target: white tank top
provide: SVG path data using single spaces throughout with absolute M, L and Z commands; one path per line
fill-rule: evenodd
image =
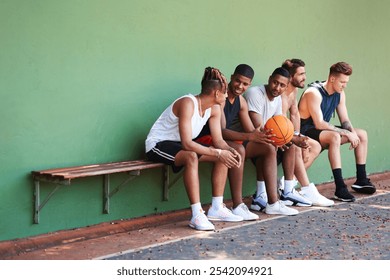
M 192 98 L 194 105 L 194 113 L 191 120 L 192 128 L 192 139 L 196 138 L 199 134 L 209 118 L 211 113 L 211 108 L 206 109 L 204 116 L 200 116 L 198 108 L 198 101 L 192 94 L 188 94 L 175 100 L 160 116 L 154 124 L 151 129 L 149 133 L 145 142 L 145 149 L 146 153 L 155 147 L 156 143 L 167 140 L 172 141 L 176 141 L 180 142 L 181 140 L 179 132 L 179 125 L 178 127 L 179 120 L 177 116 L 173 113 L 172 108 L 176 101 L 182 98 Z

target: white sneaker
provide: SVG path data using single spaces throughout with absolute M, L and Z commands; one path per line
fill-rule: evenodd
M 193 216 L 189 224 L 190 227 L 195 229 L 198 230 L 208 231 L 209 230 L 215 230 L 215 228 L 213 224 L 208 220 L 202 209 L 201 212 L 195 216 Z
M 292 191 L 288 193 L 284 193 L 284 191 L 283 190 L 280 194 L 280 199 L 284 205 L 292 206 L 296 206 L 307 207 L 312 206 L 312 202 L 303 196 L 298 192 L 294 189 L 292 189 Z
M 256 220 L 259 219 L 259 216 L 249 211 L 248 207 L 243 203 L 242 203 L 236 207 L 232 211 L 232 213 L 243 218 L 244 221 Z
M 311 201 L 313 206 L 320 206 L 324 207 L 333 206 L 335 201 L 328 199 L 320 194 L 317 189 L 313 183 L 310 183 L 308 187 L 302 187 L 300 193 L 302 196 Z
M 292 215 L 296 215 L 300 212 L 295 209 L 285 206 L 279 199 L 276 203 L 272 204 L 267 204 L 265 211 L 266 214 L 285 215 L 289 216 Z
M 226 208 L 225 204 L 223 204 L 221 205 L 223 206 L 218 209 L 216 209 L 212 206 L 209 208 L 207 216 L 209 220 L 216 221 L 235 222 L 239 222 L 244 220 L 243 217 L 233 214 L 232 211 L 227 208 Z

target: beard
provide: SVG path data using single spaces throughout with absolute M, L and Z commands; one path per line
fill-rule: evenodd
M 294 87 L 301 88 L 301 89 L 304 88 L 305 84 L 305 82 L 304 84 L 305 80 L 301 81 L 292 81 L 291 83 Z

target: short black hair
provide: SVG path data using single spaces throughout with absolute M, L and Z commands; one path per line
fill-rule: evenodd
M 282 67 L 279 67 L 275 69 L 272 74 L 271 77 L 273 77 L 277 75 L 279 75 L 287 78 L 290 79 L 290 74 L 288 70 Z
M 244 76 L 252 80 L 254 76 L 254 71 L 252 67 L 246 64 L 239 64 L 235 69 L 234 73 L 232 74 L 234 75 L 236 74 Z

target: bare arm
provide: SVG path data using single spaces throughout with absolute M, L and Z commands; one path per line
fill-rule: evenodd
M 223 127 L 222 134 L 224 139 L 234 141 L 246 141 L 263 142 L 267 142 L 268 136 L 263 132 L 255 128 L 249 116 L 248 107 L 246 100 L 240 95 L 240 109 L 238 117 L 243 128 L 243 132 L 234 131 Z
M 336 109 L 339 119 L 342 128 L 347 130 L 353 132 L 353 127 L 349 119 L 346 105 L 345 94 L 343 91 L 341 94 L 340 102 Z
M 296 91 L 286 98 L 282 98 L 283 110 L 284 115 L 288 110 L 290 117 L 290 119 L 294 127 L 294 131 L 299 133 L 300 131 L 300 114 L 298 108 L 298 103 L 296 97 L 296 95 L 297 91 Z M 292 142 L 299 147 L 304 148 L 304 149 L 308 148 L 308 137 L 304 136 L 300 135 L 302 134 L 297 135 L 296 136 L 294 132 L 294 135 L 292 139 Z
M 209 119 L 209 123 L 210 131 L 213 141 L 214 146 L 219 149 L 221 149 L 221 154 L 220 152 L 219 158 L 226 166 L 231 167 L 235 166 L 240 167 L 242 160 L 238 152 L 228 145 L 224 140 L 222 136 L 221 119 L 223 112 L 222 108 L 218 105 L 214 105 L 211 109 L 211 115 Z
M 313 120 L 314 124 L 317 129 L 324 130 L 330 130 L 338 132 L 340 135 L 344 135 L 347 136 L 350 131 L 343 129 L 339 128 L 328 122 L 327 122 L 323 119 L 323 115 L 321 109 L 321 103 L 322 99 L 321 95 L 318 91 L 313 89 L 312 91 L 309 91 L 305 93 L 306 105 L 308 109 L 310 115 Z
M 179 121 L 179 131 L 182 145 L 184 150 L 197 152 L 197 154 L 204 155 L 214 156 L 219 157 L 219 152 L 215 149 L 210 147 L 206 147 L 197 143 L 192 140 L 192 127 L 191 120 L 194 113 L 194 105 L 193 101 L 189 98 L 182 98 L 177 101 L 173 106 L 173 113 L 178 117 Z

